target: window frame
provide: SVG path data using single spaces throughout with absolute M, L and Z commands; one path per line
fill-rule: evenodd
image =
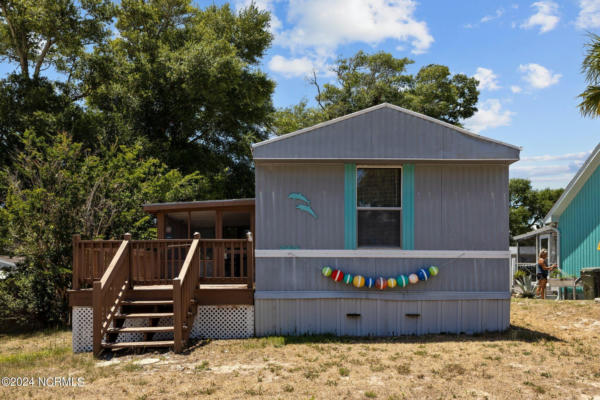
M 355 193 L 356 215 L 356 249 L 391 249 L 387 246 L 359 246 L 358 241 L 358 234 L 359 230 L 358 223 L 359 220 L 358 215 L 359 211 L 398 211 L 400 214 L 400 224 L 399 228 L 400 232 L 400 242 L 397 248 L 402 250 L 402 235 L 403 215 L 403 197 L 402 199 L 404 181 L 403 176 L 403 165 L 392 165 L 388 164 L 384 165 L 370 164 L 366 164 L 362 165 L 356 165 L 356 189 Z M 400 207 L 358 207 L 358 169 L 400 169 Z

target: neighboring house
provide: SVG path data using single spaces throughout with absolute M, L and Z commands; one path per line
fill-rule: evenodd
M 73 307 L 73 348 L 79 351 L 139 347 L 171 347 L 180 352 L 189 338 L 287 334 L 388 335 L 496 331 L 509 328 L 510 280 L 508 166 L 519 159 L 520 148 L 477 135 L 456 126 L 388 104 L 382 104 L 252 146 L 256 170 L 256 199 L 145 205 L 145 210 L 156 215 L 159 239 L 95 241 L 74 237 L 74 272 L 70 303 Z M 404 279 L 419 270 L 420 276 L 413 285 Z M 393 286 L 382 291 L 375 287 Z
M 0 255 L 0 279 L 6 279 L 11 271 L 15 269 L 18 263 L 23 261 L 22 258 L 12 257 Z
M 510 285 L 508 174 L 509 165 L 519 159 L 520 148 L 477 135 L 455 126 L 388 104 L 383 104 L 254 145 L 253 153 L 256 169 L 256 248 L 255 329 L 257 335 L 334 333 L 340 335 L 388 335 L 448 332 L 474 332 L 503 330 L 509 326 Z M 439 275 L 402 289 L 373 290 L 337 282 L 320 275 L 323 266 L 366 277 L 397 277 L 431 265 L 439 266 Z
M 544 219 L 545 227 L 514 237 L 516 241 L 523 241 L 529 239 L 535 239 L 536 253 L 542 248 L 547 248 L 549 252 L 549 262 L 558 264 L 563 273 L 575 277 L 579 277 L 581 269 L 600 266 L 600 145 L 599 143 L 567 186 L 565 190 Z

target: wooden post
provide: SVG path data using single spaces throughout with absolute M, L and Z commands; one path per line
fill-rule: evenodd
M 101 281 L 93 281 L 93 305 L 92 309 L 93 315 L 93 352 L 94 356 L 98 356 L 101 352 L 102 348 L 101 342 L 102 344 L 102 322 L 103 318 L 102 311 L 102 300 L 101 295 L 102 285 Z
M 253 243 L 253 239 L 252 232 L 247 232 L 247 263 L 248 285 L 248 289 L 253 289 L 254 283 L 254 260 Z
M 73 275 L 72 280 L 72 289 L 77 290 L 80 288 L 80 269 L 82 268 L 80 259 L 79 248 L 79 243 L 81 240 L 81 234 L 74 234 L 72 237 L 72 252 L 73 256 L 72 263 L 72 271 Z
M 123 240 L 129 242 L 127 247 L 128 255 L 127 254 L 128 260 L 127 259 L 128 267 L 128 282 L 127 284 L 129 288 L 133 288 L 133 267 L 132 258 L 131 243 L 130 243 L 132 235 L 129 233 L 125 233 L 123 236 Z
M 162 212 L 158 212 L 156 216 L 157 220 L 157 235 L 158 239 L 165 239 L 165 214 Z
M 181 282 L 178 277 L 173 280 L 173 299 L 174 341 L 174 349 L 175 353 L 179 353 L 183 350 L 182 335 L 182 310 L 183 308 L 181 302 L 182 302 L 181 293 Z

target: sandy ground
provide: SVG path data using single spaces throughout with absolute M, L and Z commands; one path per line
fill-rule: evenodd
M 318 337 L 275 337 L 244 340 L 210 341 L 197 343 L 186 355 L 176 355 L 170 352 L 129 354 L 95 360 L 90 354 L 71 354 L 69 331 L 38 332 L 32 334 L 0 335 L 0 376 L 17 377 L 33 377 L 35 386 L 21 387 L 0 386 L 0 398 L 14 399 L 31 398 L 64 398 L 155 399 L 188 398 L 239 399 L 245 398 L 310 399 L 361 399 L 462 398 L 517 399 L 521 398 L 600 399 L 600 304 L 591 302 L 520 300 L 511 303 L 511 328 L 505 333 L 469 336 L 437 335 L 385 339 Z M 40 387 L 38 377 L 73 377 L 74 387 Z

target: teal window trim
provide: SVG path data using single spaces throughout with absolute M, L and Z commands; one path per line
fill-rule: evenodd
M 414 201 L 415 193 L 414 184 L 415 186 L 414 177 L 414 164 L 404 164 L 402 170 L 403 171 L 402 182 L 402 248 L 408 250 L 413 250 L 415 246 L 414 241 L 414 209 L 415 205 Z
M 344 167 L 344 249 L 356 249 L 357 243 L 357 211 L 356 196 L 357 190 L 356 173 L 356 164 L 345 164 Z

